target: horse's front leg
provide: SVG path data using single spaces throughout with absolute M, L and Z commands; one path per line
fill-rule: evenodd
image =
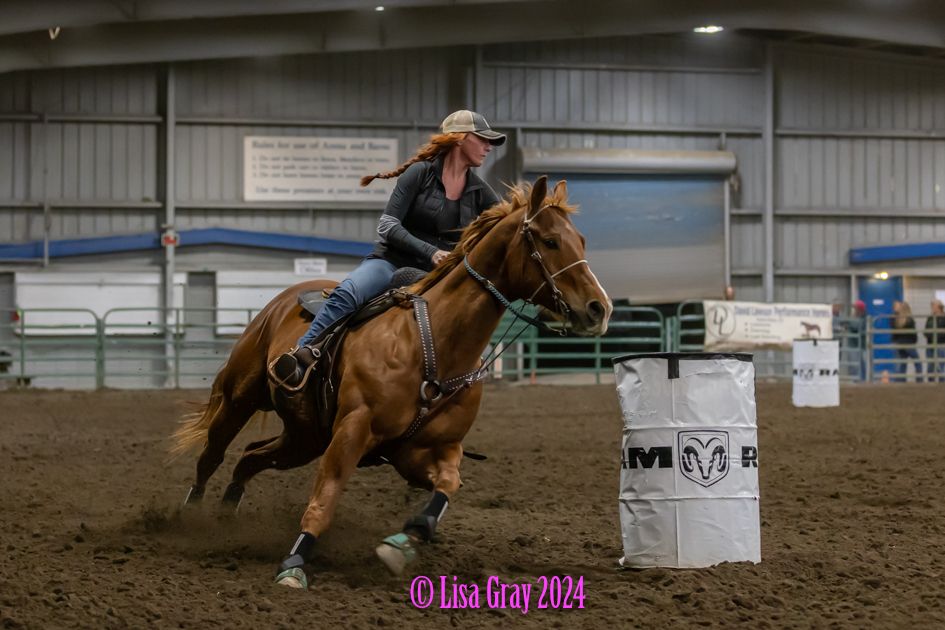
M 377 556 L 394 575 L 400 575 L 408 563 L 417 558 L 417 545 L 432 541 L 439 522 L 445 513 L 451 497 L 455 496 L 461 484 L 459 469 L 463 451 L 460 443 L 452 443 L 431 448 L 414 462 L 414 481 L 419 484 L 424 481 L 433 485 L 433 494 L 424 508 L 405 523 L 401 532 L 388 537 L 375 550 Z
M 308 583 L 303 567 L 311 557 L 317 538 L 328 529 L 344 486 L 360 460 L 376 442 L 371 430 L 371 417 L 367 407 L 361 407 L 343 416 L 336 425 L 337 429 L 319 464 L 315 483 L 308 504 L 301 521 L 301 532 L 286 558 L 282 561 L 276 580 L 278 584 L 298 588 L 307 588 Z

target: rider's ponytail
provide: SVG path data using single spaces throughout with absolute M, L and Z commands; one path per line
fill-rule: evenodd
M 417 162 L 434 160 L 440 155 L 445 153 L 465 138 L 466 133 L 459 132 L 455 133 L 448 133 L 434 134 L 428 143 L 420 147 L 416 154 L 396 169 L 386 173 L 378 173 L 374 175 L 361 177 L 361 186 L 368 186 L 375 178 L 388 179 L 396 177 L 403 173 L 409 166 Z

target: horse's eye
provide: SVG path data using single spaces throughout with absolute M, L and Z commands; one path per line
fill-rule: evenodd
M 550 249 L 555 250 L 559 249 L 557 241 L 553 239 L 543 239 L 543 244 Z

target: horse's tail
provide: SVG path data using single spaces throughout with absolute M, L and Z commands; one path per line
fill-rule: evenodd
M 222 394 L 213 394 L 207 403 L 189 403 L 196 409 L 182 416 L 179 422 L 179 426 L 172 435 L 173 443 L 170 448 L 170 459 L 173 459 L 185 453 L 205 446 L 207 442 L 209 429 L 220 407 L 224 403 Z M 243 427 L 258 423 L 260 432 L 264 432 L 269 423 L 269 411 L 257 410 L 248 420 Z
M 219 407 L 223 402 L 223 394 L 214 392 L 207 403 L 201 404 L 192 412 L 183 415 L 180 421 L 180 425 L 173 434 L 173 444 L 170 449 L 171 456 L 177 456 L 202 446 L 206 444 L 209 428 Z

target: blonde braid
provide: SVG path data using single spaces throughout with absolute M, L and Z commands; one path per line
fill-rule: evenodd
M 388 179 L 397 177 L 413 164 L 422 161 L 430 161 L 447 152 L 465 138 L 466 133 L 460 132 L 456 133 L 434 134 L 427 143 L 419 148 L 416 154 L 396 169 L 386 173 L 378 173 L 374 175 L 361 177 L 360 183 L 362 187 L 369 185 L 375 178 Z

